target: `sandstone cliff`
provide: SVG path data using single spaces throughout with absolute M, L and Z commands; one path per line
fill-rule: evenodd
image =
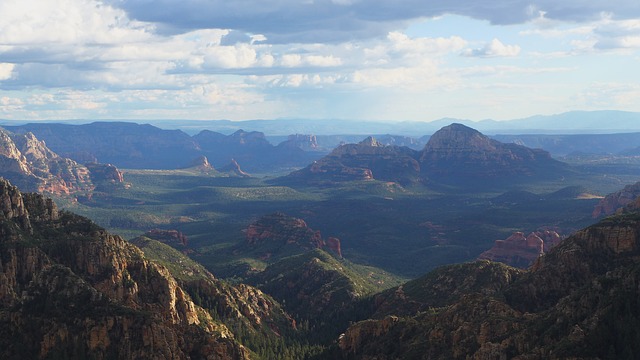
M 208 312 L 196 305 L 165 268 L 147 260 L 139 249 L 117 236 L 112 235 L 84 218 L 65 212 L 59 212 L 52 202 L 32 193 L 25 195 L 5 181 L 0 181 L 0 236 L 0 357 L 9 359 L 20 358 L 81 358 L 90 355 L 95 359 L 118 358 L 169 358 L 176 359 L 199 358 L 248 359 L 248 352 L 233 339 L 233 335 L 225 325 L 212 319 Z
M 637 198 L 640 197 L 640 182 L 626 186 L 621 190 L 608 195 L 597 204 L 592 214 L 593 218 L 597 218 L 613 214 L 628 205 L 632 205 Z
M 44 142 L 39 140 L 30 132 L 23 135 L 13 134 L 0 129 L 0 165 L 3 177 L 30 191 L 47 192 L 58 194 L 68 194 L 78 192 L 89 192 L 93 190 L 94 186 L 91 180 L 90 173 L 88 169 L 72 160 L 61 157 L 49 149 Z
M 505 240 L 496 240 L 494 246 L 480 255 L 477 259 L 495 261 L 521 268 L 527 268 L 537 260 L 544 252 L 549 250 L 558 244 L 563 239 L 555 230 L 540 230 L 531 233 L 525 236 L 523 232 L 516 232 Z

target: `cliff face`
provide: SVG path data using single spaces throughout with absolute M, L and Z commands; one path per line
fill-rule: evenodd
M 90 192 L 94 188 L 88 169 L 72 160 L 61 157 L 49 149 L 44 142 L 39 140 L 30 132 L 23 135 L 12 134 L 0 129 L 0 165 L 4 177 L 31 191 L 44 192 L 59 194 L 68 194 L 76 192 Z
M 628 205 L 632 205 L 640 195 L 640 182 L 634 184 L 625 186 L 622 190 L 608 195 L 597 204 L 592 214 L 593 218 L 597 218 L 613 214 Z
M 453 359 L 541 359 L 634 358 L 640 349 L 640 345 L 632 340 L 639 337 L 640 316 L 636 310 L 640 293 L 640 213 L 630 213 L 608 219 L 581 231 L 563 241 L 539 259 L 529 271 L 522 272 L 488 291 L 487 283 L 477 287 L 462 286 L 460 293 L 433 297 L 446 274 L 456 272 L 447 266 L 430 276 L 440 279 L 420 292 L 415 291 L 415 284 L 410 296 L 398 294 L 399 288 L 382 300 L 381 305 L 402 295 L 406 300 L 419 304 L 413 313 L 393 316 L 394 308 L 387 306 L 380 319 L 364 321 L 351 326 L 339 340 L 340 356 L 345 359 L 387 359 L 410 358 Z M 471 264 L 457 274 L 456 279 L 492 279 L 487 274 L 481 275 L 481 266 Z
M 533 232 L 526 236 L 521 232 L 516 232 L 508 238 L 504 240 L 496 240 L 494 246 L 480 255 L 477 259 L 495 261 L 521 268 L 527 268 L 537 260 L 544 252 L 549 250 L 559 243 L 563 239 L 555 230 L 541 230 Z
M 224 325 L 213 320 L 206 311 L 195 305 L 166 269 L 145 259 L 141 251 L 121 238 L 110 234 L 84 218 L 67 213 L 59 213 L 54 203 L 34 194 L 24 195 L 4 180 L 0 182 L 0 204 L 2 208 L 0 250 L 0 358 L 15 358 L 85 357 L 87 353 L 96 358 L 206 358 L 211 355 L 217 358 L 239 359 L 248 357 L 247 351 L 233 340 L 233 336 Z

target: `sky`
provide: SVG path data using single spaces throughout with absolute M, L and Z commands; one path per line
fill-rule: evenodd
M 640 111 L 640 4 L 639 0 L 447 0 L 102 0 L 0 0 L 0 119 L 12 120 L 115 119 L 139 120 L 170 119 L 349 119 L 395 121 L 428 121 L 446 117 L 475 120 L 490 119 L 505 120 L 577 110 L 611 110 Z

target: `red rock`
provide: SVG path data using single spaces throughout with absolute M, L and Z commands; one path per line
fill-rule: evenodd
M 494 246 L 480 255 L 477 259 L 495 261 L 505 263 L 512 266 L 523 268 L 529 267 L 537 258 L 560 242 L 562 238 L 555 230 L 540 230 L 532 233 L 525 237 L 524 233 L 520 232 L 514 232 L 511 236 L 504 240 L 496 240 Z
M 631 185 L 627 185 L 624 189 L 608 195 L 596 205 L 592 214 L 592 218 L 598 218 L 604 216 L 611 215 L 628 205 L 632 205 L 637 198 L 640 197 L 640 182 Z
M 256 246 L 268 242 L 282 246 L 289 245 L 297 246 L 309 250 L 314 248 L 329 249 L 342 258 L 340 243 L 339 239 L 335 238 L 323 239 L 320 231 L 309 228 L 305 221 L 301 219 L 288 216 L 282 213 L 273 213 L 275 214 L 265 215 L 257 221 L 249 225 L 245 232 L 246 241 L 249 246 Z M 270 258 L 273 254 L 270 253 L 266 258 Z
M 152 229 L 145 233 L 144 236 L 164 243 L 170 245 L 175 245 L 188 246 L 188 240 L 187 236 L 180 232 L 176 230 L 172 230 Z
M 338 255 L 341 259 L 342 257 L 341 248 L 341 244 L 339 239 L 334 237 L 329 237 L 326 242 L 328 248 Z

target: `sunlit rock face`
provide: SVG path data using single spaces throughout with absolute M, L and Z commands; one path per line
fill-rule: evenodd
M 44 142 L 39 140 L 30 132 L 23 135 L 10 133 L 0 129 L 0 167 L 3 177 L 11 181 L 27 191 L 46 192 L 57 194 L 69 194 L 83 192 L 90 192 L 94 187 L 88 168 L 72 160 L 59 156 L 48 148 Z

